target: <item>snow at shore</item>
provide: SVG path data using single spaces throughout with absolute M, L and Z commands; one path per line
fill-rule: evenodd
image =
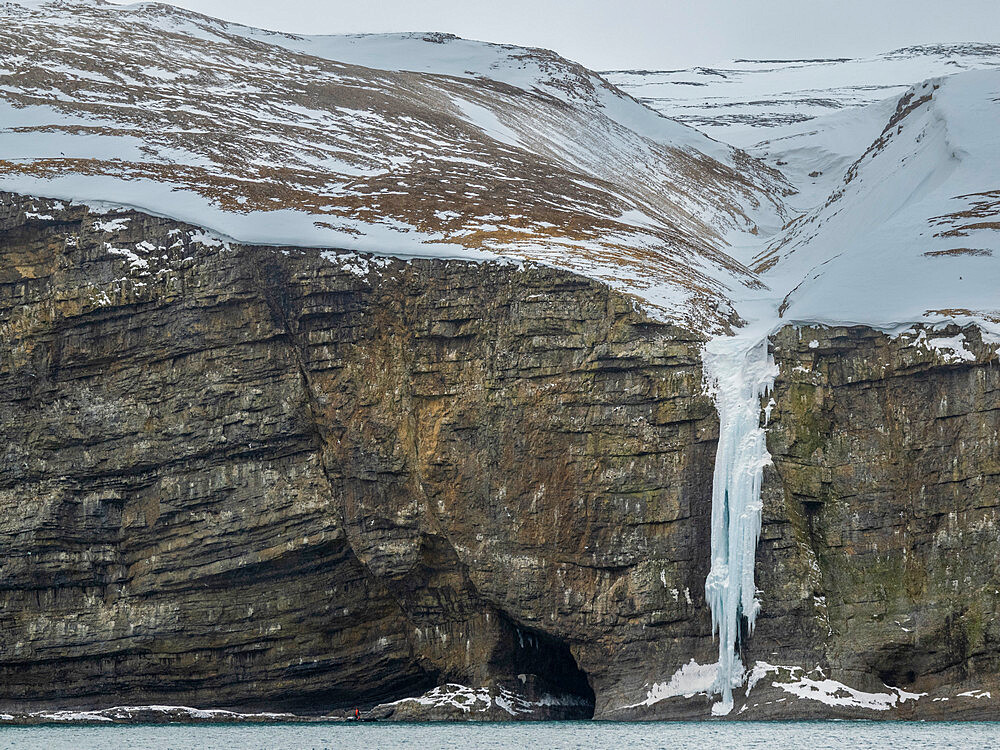
M 184 706 L 164 705 L 123 705 L 103 709 L 85 710 L 58 710 L 11 714 L 0 714 L 0 723 L 26 724 L 49 723 L 96 723 L 100 724 L 145 722 L 150 721 L 232 722 L 260 722 L 283 721 L 298 718 L 292 713 L 260 712 L 244 713 L 218 709 L 201 709 Z
M 818 703 L 833 709 L 845 709 L 856 715 L 860 712 L 875 717 L 908 702 L 927 700 L 937 703 L 952 700 L 976 701 L 993 699 L 991 691 L 980 689 L 967 690 L 953 695 L 941 695 L 931 698 L 928 693 L 910 691 L 896 686 L 884 685 L 882 690 L 863 690 L 841 681 L 829 678 L 819 666 L 809 669 L 795 665 L 776 665 L 761 661 L 756 661 L 744 671 L 739 671 L 736 682 L 743 687 L 735 712 L 737 716 L 764 705 L 802 701 Z M 699 664 L 692 659 L 674 672 L 668 680 L 648 686 L 645 699 L 637 703 L 620 707 L 620 711 L 652 706 L 671 699 L 703 699 L 718 694 L 719 663 Z M 765 697 L 760 694 L 765 687 L 772 689 Z M 784 697 L 775 697 L 774 689 L 779 691 Z M 722 704 L 716 703 L 714 709 Z

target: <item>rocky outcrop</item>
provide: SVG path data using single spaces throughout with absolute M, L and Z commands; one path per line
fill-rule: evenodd
M 379 705 L 359 716 L 363 721 L 485 721 L 530 720 L 562 720 L 589 717 L 593 711 L 593 697 L 569 694 L 555 694 L 539 689 L 539 679 L 534 675 L 521 674 L 517 680 L 494 681 L 475 689 L 456 684 L 446 684 L 435 688 L 423 695 L 410 697 Z
M 556 692 L 583 694 L 618 684 L 656 653 L 665 631 L 680 643 L 704 631 L 704 614 L 692 621 L 704 560 L 689 518 L 706 511 L 715 419 L 711 401 L 701 393 L 697 338 L 636 313 L 631 300 L 569 273 L 510 265 L 362 259 L 310 251 L 220 245 L 192 228 L 131 212 L 97 218 L 86 209 L 7 197 L 2 222 L 3 371 L 0 380 L 4 438 L 0 524 L 3 541 L 0 671 L 4 704 L 29 707 L 157 703 L 320 710 L 416 695 L 442 682 L 478 684 L 535 673 Z
M 748 647 L 748 659 L 821 667 L 828 678 L 871 693 L 887 693 L 886 685 L 925 697 L 898 703 L 891 711 L 902 718 L 997 717 L 1000 694 L 1000 572 L 997 563 L 1000 510 L 1000 366 L 994 345 L 984 344 L 978 328 L 930 330 L 918 328 L 893 338 L 866 328 L 785 328 L 774 340 L 774 351 L 782 373 L 776 384 L 768 441 L 774 464 L 765 486 L 764 532 L 758 555 L 758 584 L 763 592 L 763 613 Z M 801 715 L 803 700 L 792 706 L 767 706 L 766 715 Z M 855 705 L 837 707 L 849 714 Z
M 376 258 L 322 251 L 229 245 L 193 227 L 133 212 L 97 216 L 87 208 L 5 195 L 0 210 L 0 433 L 0 710 L 159 704 L 309 712 L 392 703 L 455 682 L 450 696 L 486 691 L 491 702 L 561 703 L 567 717 L 707 717 L 710 701 L 687 676 L 716 658 L 704 596 L 717 416 L 702 384 L 700 335 L 650 319 L 626 296 L 563 270 L 506 264 Z M 757 577 L 764 609 L 743 657 L 759 669 L 751 693 L 736 698 L 740 717 L 851 714 L 865 709 L 796 697 L 819 675 L 872 694 L 898 688 L 893 706 L 864 714 L 923 717 L 989 715 L 993 698 L 953 698 L 961 691 L 994 689 L 997 674 L 995 509 L 1000 462 L 995 349 L 965 330 L 971 360 L 866 329 L 784 330 L 773 341 L 780 367 L 768 435 L 774 463 L 767 476 Z M 391 710 L 408 716 L 418 700 Z

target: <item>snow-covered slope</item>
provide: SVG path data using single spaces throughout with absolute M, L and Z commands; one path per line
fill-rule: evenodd
M 749 152 L 780 170 L 796 188 L 797 193 L 787 199 L 792 210 L 807 211 L 822 203 L 837 186 L 846 170 L 882 132 L 896 108 L 898 100 L 895 96 L 868 106 L 844 109 L 796 124 L 760 131 L 769 138 L 749 148 Z
M 603 75 L 613 83 L 663 114 L 694 126 L 723 141 L 745 147 L 770 137 L 768 129 L 800 122 L 841 109 L 859 107 L 902 94 L 912 84 L 933 77 L 948 75 L 970 69 L 1000 67 L 1000 45 L 967 43 L 930 45 L 905 48 L 868 58 L 799 60 L 738 60 L 721 66 L 661 71 L 609 71 Z
M 495 81 L 549 98 L 596 110 L 626 127 L 661 144 L 694 149 L 732 165 L 733 154 L 731 146 L 703 137 L 701 132 L 662 116 L 624 93 L 597 74 L 548 50 L 475 41 L 437 32 L 417 33 L 300 36 L 231 25 L 224 26 L 230 32 L 306 54 L 364 67 L 446 75 L 466 79 Z
M 746 155 L 649 110 L 586 70 L 547 51 L 471 42 L 439 35 L 299 38 L 232 25 L 152 2 L 122 8 L 96 0 L 24 0 L 0 5 L 0 189 L 51 197 L 125 204 L 191 222 L 245 242 L 336 247 L 402 255 L 512 259 L 542 262 L 584 273 L 638 296 L 655 312 L 706 330 L 724 330 L 734 319 L 729 302 L 758 280 L 725 249 L 783 223 L 783 178 Z
M 764 285 L 736 303 L 749 325 L 733 337 L 717 337 L 706 346 L 704 365 L 715 390 L 720 417 L 720 433 L 713 489 L 712 564 L 705 595 L 712 608 L 713 628 L 720 635 L 718 670 L 711 691 L 721 696 L 712 713 L 725 714 L 733 709 L 732 692 L 745 678 L 737 647 L 743 616 L 751 633 L 758 608 L 753 562 L 760 530 L 762 469 L 770 462 L 759 405 L 778 373 L 768 354 L 767 336 L 788 323 L 862 324 L 897 333 L 913 346 L 936 351 L 946 363 L 975 360 L 962 332 L 933 330 L 939 323 L 978 324 L 985 341 L 1000 345 L 1000 130 L 1000 70 L 978 70 L 930 80 L 913 86 L 900 97 L 788 127 L 782 135 L 760 145 L 756 152 L 788 173 L 800 190 L 788 203 L 801 212 L 761 248 L 752 244 L 744 249 L 757 254 L 749 261 Z
M 754 151 L 760 161 L 650 110 L 593 73 L 546 50 L 468 41 L 440 33 L 303 37 L 253 29 L 152 2 L 123 7 L 96 0 L 21 0 L 0 4 L 0 189 L 74 200 L 123 204 L 185 220 L 241 241 L 345 248 L 392 254 L 543 262 L 587 274 L 634 295 L 656 313 L 707 331 L 725 330 L 737 318 L 778 321 L 777 312 L 803 320 L 853 320 L 881 325 L 919 319 L 930 310 L 987 309 L 993 264 L 995 179 L 1000 158 L 994 131 L 998 71 L 969 71 L 880 102 L 780 128 Z M 905 49 L 869 60 L 741 64 L 740 75 L 698 68 L 695 82 L 672 73 L 676 89 L 706 88 L 720 112 L 764 88 L 801 104 L 804 92 L 837 91 L 838 105 L 870 98 L 926 71 L 1000 65 L 1000 49 L 990 44 Z
M 839 323 L 863 323 L 888 328 L 920 321 L 978 322 L 987 330 L 1000 331 L 1000 121 L 1000 71 L 982 69 L 917 84 L 897 100 L 877 135 L 857 158 L 841 172 L 827 198 L 789 225 L 753 262 L 771 289 L 785 291 L 778 310 L 782 320 Z M 874 120 L 887 114 L 886 105 L 879 104 L 848 117 L 846 113 L 788 140 L 793 144 L 787 153 L 779 151 L 780 141 L 765 145 L 779 161 L 792 161 L 810 153 L 841 151 L 845 153 L 866 139 Z

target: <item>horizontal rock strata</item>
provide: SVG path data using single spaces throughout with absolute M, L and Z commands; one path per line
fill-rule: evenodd
M 507 701 L 566 695 L 573 714 L 612 718 L 707 717 L 711 698 L 671 680 L 686 664 L 710 664 L 716 651 L 704 598 L 717 415 L 702 383 L 701 336 L 648 318 L 631 299 L 577 275 L 542 267 L 390 258 L 229 244 L 186 225 L 130 211 L 100 216 L 87 207 L 5 195 L 0 204 L 0 391 L 0 712 L 158 704 L 311 713 L 391 703 L 453 683 Z M 743 658 L 760 676 L 736 701 L 738 716 L 868 715 L 925 718 L 990 716 L 994 698 L 957 699 L 964 690 L 996 690 L 997 634 L 998 372 L 994 349 L 966 329 L 969 358 L 865 329 L 787 329 L 772 341 L 780 368 L 767 440 L 775 462 L 766 477 L 764 530 L 757 559 L 763 611 Z M 827 679 L 873 694 L 899 689 L 892 707 L 878 710 L 802 697 L 820 668 Z

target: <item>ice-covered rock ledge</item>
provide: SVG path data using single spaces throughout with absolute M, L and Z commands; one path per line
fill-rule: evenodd
M 7 724 L 20 725 L 76 723 L 87 724 L 179 723 L 255 723 L 316 721 L 316 717 L 306 717 L 284 712 L 252 712 L 248 713 L 219 709 L 203 709 L 184 706 L 160 705 L 124 705 L 94 710 L 59 710 L 16 713 L 0 713 L 0 725 Z
M 583 696 L 561 693 L 555 694 L 539 689 L 534 675 L 519 675 L 518 681 L 496 681 L 478 688 L 452 683 L 441 685 L 421 695 L 379 705 L 365 713 L 366 717 L 382 720 L 403 721 L 482 721 L 587 719 L 593 715 L 593 701 Z

